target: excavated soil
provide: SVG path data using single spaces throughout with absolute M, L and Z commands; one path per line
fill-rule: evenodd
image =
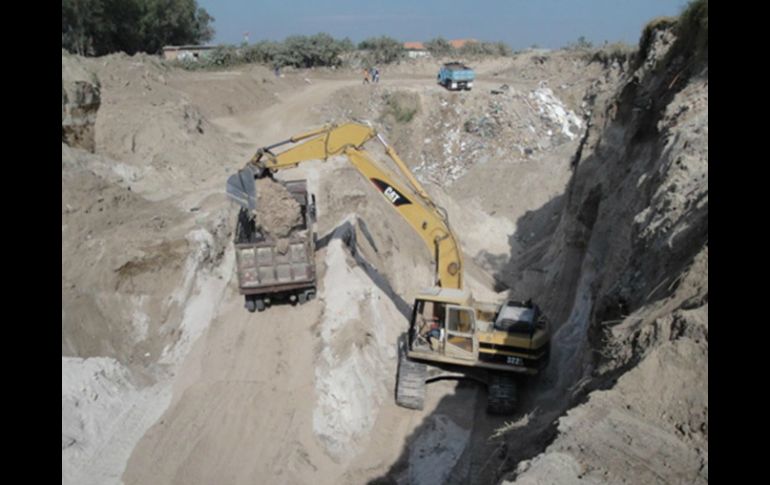
M 150 56 L 63 57 L 63 75 L 96 76 L 101 85 L 101 103 L 94 121 L 94 153 L 62 144 L 62 484 L 347 483 L 570 483 L 580 479 L 595 483 L 702 483 L 708 471 L 708 310 L 707 185 L 707 74 L 680 87 L 649 115 L 634 109 L 671 80 L 648 64 L 636 73 L 647 88 L 630 93 L 629 64 L 602 65 L 575 51 L 533 52 L 477 62 L 478 79 L 472 92 L 450 93 L 435 84 L 435 60 L 412 61 L 382 70 L 380 85 L 362 85 L 357 70 L 286 70 L 279 79 L 260 66 L 220 72 L 182 72 Z M 464 251 L 468 286 L 480 300 L 535 299 L 555 326 L 551 366 L 541 379 L 524 382 L 520 410 L 510 418 L 486 415 L 486 390 L 470 382 L 431 382 L 423 411 L 401 409 L 393 403 L 398 339 L 408 326 L 412 298 L 435 277 L 430 251 L 383 197 L 343 158 L 311 162 L 275 174 L 277 180 L 305 179 L 317 199 L 318 298 L 300 306 L 276 305 L 256 314 L 245 311 L 234 272 L 233 231 L 238 209 L 224 196 L 225 181 L 258 149 L 328 122 L 368 119 L 393 146 L 447 213 Z M 286 237 L 299 221 L 299 206 L 280 183 L 257 180 L 258 223 L 276 238 Z M 661 33 L 651 57 L 662 58 L 672 39 Z M 380 145 L 366 146 L 376 160 L 389 163 Z M 666 138 L 650 136 L 652 125 Z
M 257 208 L 254 212 L 257 226 L 270 236 L 276 239 L 285 238 L 289 236 L 293 228 L 302 223 L 302 217 L 300 205 L 285 186 L 268 178 L 256 180 L 257 202 Z

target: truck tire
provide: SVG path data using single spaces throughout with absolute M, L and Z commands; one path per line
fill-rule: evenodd
M 513 376 L 507 373 L 492 373 L 490 377 L 488 388 L 487 411 L 489 414 L 504 415 L 512 414 L 515 410 L 517 402 L 517 391 L 516 382 Z
M 252 313 L 255 312 L 257 307 L 255 299 L 251 298 L 247 296 L 246 298 L 245 296 L 245 303 L 244 305 L 247 310 Z
M 402 407 L 411 409 L 422 410 L 424 405 L 426 383 L 427 369 L 425 364 L 409 360 L 405 353 L 399 352 L 399 360 L 396 393 L 396 404 Z
M 256 309 L 260 312 L 264 311 L 266 309 L 266 305 L 264 301 L 260 298 L 257 298 L 255 301 Z

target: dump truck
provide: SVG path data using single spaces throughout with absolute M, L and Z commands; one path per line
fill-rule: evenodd
M 315 235 L 313 231 L 315 218 L 315 197 L 308 193 L 305 179 L 281 182 L 300 205 L 301 223 L 292 229 L 287 241 L 275 239 L 265 232 L 257 225 L 251 209 L 247 205 L 240 208 L 236 225 L 234 240 L 239 291 L 244 296 L 246 309 L 251 312 L 264 310 L 268 306 L 277 301 L 287 301 L 293 304 L 301 304 L 313 298 L 316 294 Z
M 243 168 L 228 179 L 228 196 L 247 207 L 256 198 L 252 181 L 312 160 L 326 160 L 337 155 L 343 155 L 420 237 L 434 256 L 435 270 L 433 286 L 423 289 L 416 295 L 409 327 L 400 341 L 396 396 L 396 404 L 406 408 L 423 409 L 426 383 L 445 378 L 468 378 L 488 386 L 487 410 L 494 414 L 509 414 L 514 412 L 517 400 L 517 376 L 537 376 L 549 362 L 551 333 L 549 322 L 536 304 L 511 300 L 500 303 L 477 301 L 464 285 L 463 257 L 457 236 L 451 228 L 446 210 L 435 203 L 394 150 L 375 129 L 368 125 L 352 122 L 326 126 L 259 149 Z M 363 146 L 373 138 L 379 141 L 401 177 L 396 178 L 393 171 L 376 160 Z M 295 145 L 278 152 L 273 150 L 284 145 Z
M 471 90 L 475 76 L 474 70 L 461 62 L 451 62 L 442 65 L 438 74 L 437 79 L 438 84 L 442 85 L 448 90 Z

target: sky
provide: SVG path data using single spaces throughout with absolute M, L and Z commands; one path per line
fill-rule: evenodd
M 471 38 L 483 41 L 503 41 L 515 50 L 529 47 L 560 48 L 582 36 L 595 44 L 620 41 L 637 45 L 643 26 L 651 19 L 660 16 L 678 15 L 688 2 L 684 0 L 394 0 L 387 1 L 357 0 L 198 0 L 198 5 L 206 9 L 214 18 L 215 37 L 212 43 L 240 44 L 244 39 L 244 33 L 249 32 L 249 43 L 265 39 L 280 41 L 291 35 L 309 35 L 325 32 L 339 39 L 347 37 L 356 43 L 370 37 L 389 36 L 401 41 L 425 41 L 440 36 L 448 39 Z

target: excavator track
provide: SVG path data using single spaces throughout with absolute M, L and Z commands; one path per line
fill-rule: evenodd
M 396 403 L 400 406 L 407 408 L 421 410 L 423 409 L 426 389 L 427 368 L 426 364 L 412 361 L 402 352 L 400 351 L 396 392 Z

